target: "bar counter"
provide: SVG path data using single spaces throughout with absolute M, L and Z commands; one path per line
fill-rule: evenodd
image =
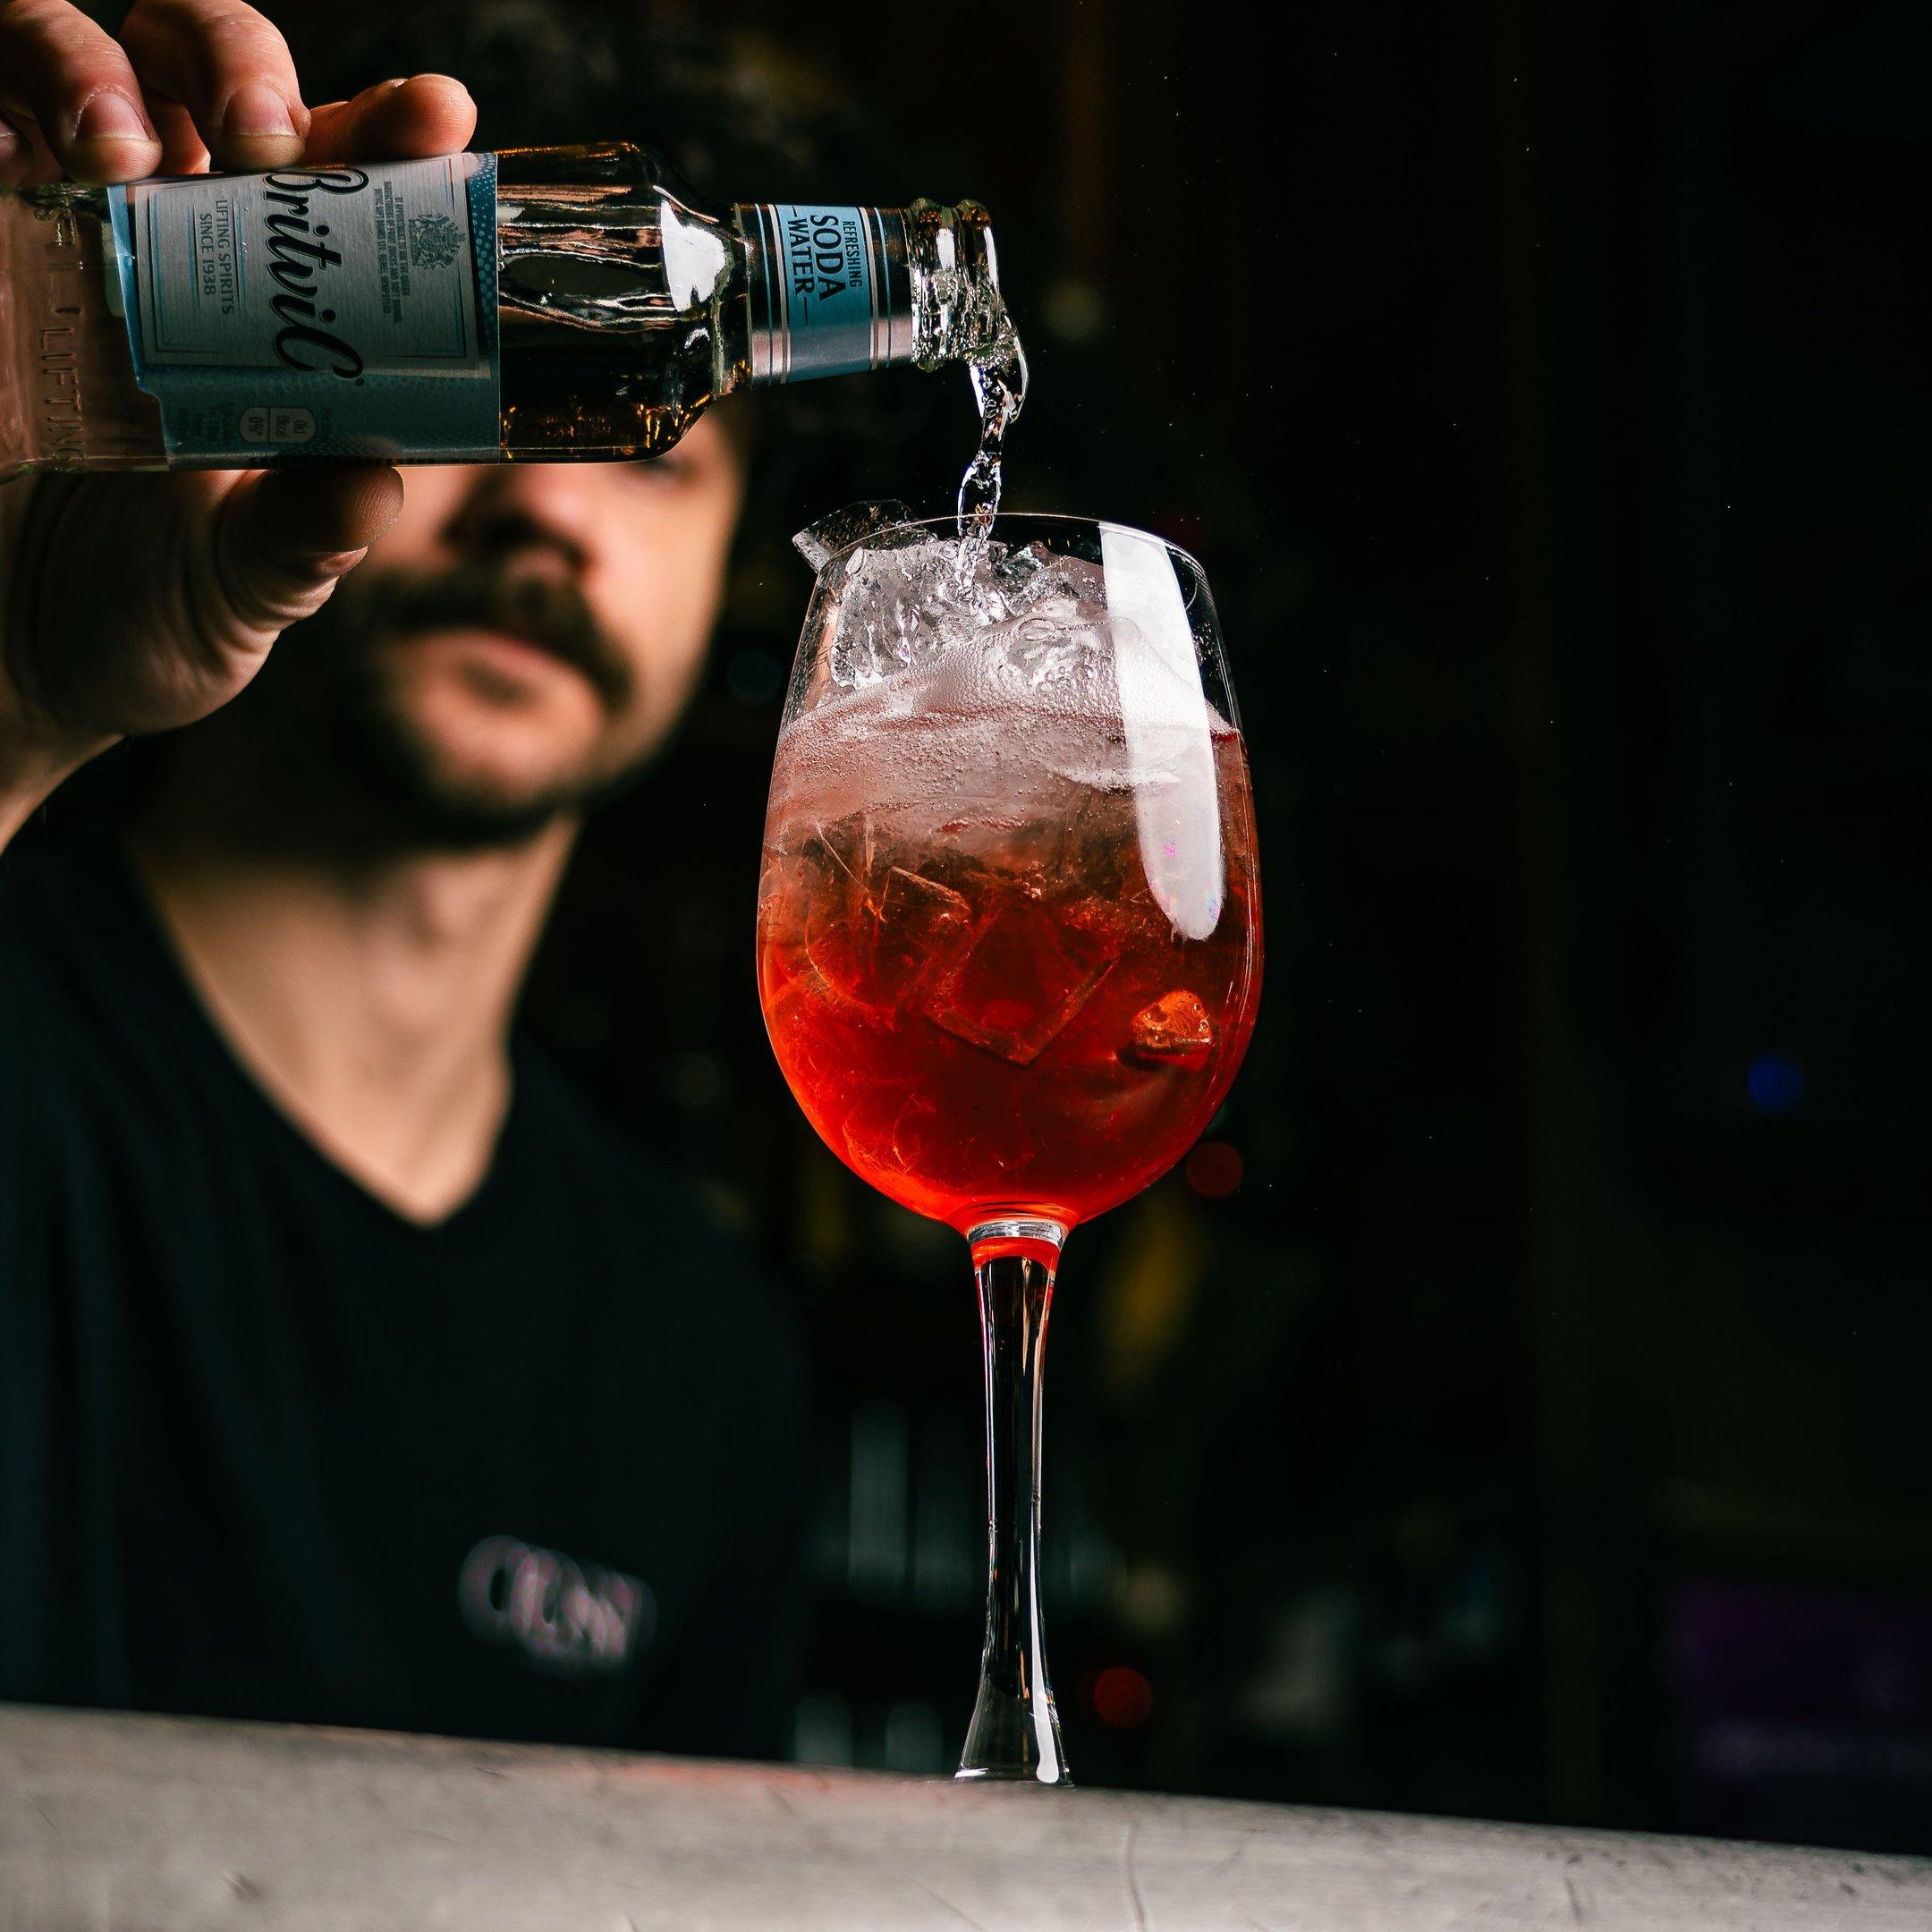
M 402 1932 L 438 1927 L 455 1932 L 1472 1932 L 1579 1927 L 1646 1932 L 1926 1932 L 1932 1925 L 1932 1860 L 1083 1790 L 1062 1792 L 302 1728 L 0 1706 L 0 1932 Z

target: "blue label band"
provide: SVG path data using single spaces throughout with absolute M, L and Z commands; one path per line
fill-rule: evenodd
M 875 208 L 797 204 L 767 205 L 776 246 L 765 251 L 765 272 L 768 280 L 767 311 L 789 341 L 789 380 L 865 371 L 876 366 L 875 342 L 882 312 L 884 240 Z
M 122 300 L 137 383 L 157 400 L 171 466 L 240 467 L 352 458 L 468 462 L 501 460 L 499 342 L 497 337 L 496 157 L 464 155 L 361 167 L 334 164 L 250 175 L 211 175 L 138 182 L 107 191 Z

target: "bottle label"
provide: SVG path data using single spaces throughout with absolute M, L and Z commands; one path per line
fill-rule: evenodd
M 496 157 L 487 153 L 362 165 L 330 163 L 262 174 L 193 176 L 138 182 L 108 190 L 136 380 L 159 402 L 170 464 L 241 467 L 352 457 L 461 462 L 497 461 L 501 455 L 496 290 Z
M 788 347 L 782 380 L 817 377 L 869 370 L 883 360 L 878 344 L 886 309 L 885 238 L 876 208 L 778 203 L 762 208 L 770 244 L 760 252 L 767 286 L 763 310 Z

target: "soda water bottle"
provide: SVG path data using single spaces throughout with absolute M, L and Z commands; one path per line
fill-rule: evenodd
M 243 468 L 350 458 L 420 462 L 636 459 L 659 455 L 716 400 L 746 385 L 791 382 L 905 364 L 997 363 L 1013 351 L 986 211 L 972 202 L 896 208 L 783 203 L 717 207 L 696 198 L 650 149 L 607 143 L 91 186 L 64 183 L 0 195 L 0 479 L 30 470 Z

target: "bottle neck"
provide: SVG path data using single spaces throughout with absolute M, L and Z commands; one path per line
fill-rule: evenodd
M 784 383 L 914 363 L 929 369 L 954 360 L 997 360 L 1013 334 L 999 294 L 996 256 L 986 211 L 972 202 L 946 207 L 921 200 L 904 209 L 791 204 L 744 204 L 734 212 L 747 250 L 750 371 L 754 384 Z
M 892 209 L 794 204 L 748 204 L 736 208 L 738 225 L 747 243 L 751 377 L 755 384 L 784 383 L 879 369 L 915 359 L 915 331 L 903 213 Z

